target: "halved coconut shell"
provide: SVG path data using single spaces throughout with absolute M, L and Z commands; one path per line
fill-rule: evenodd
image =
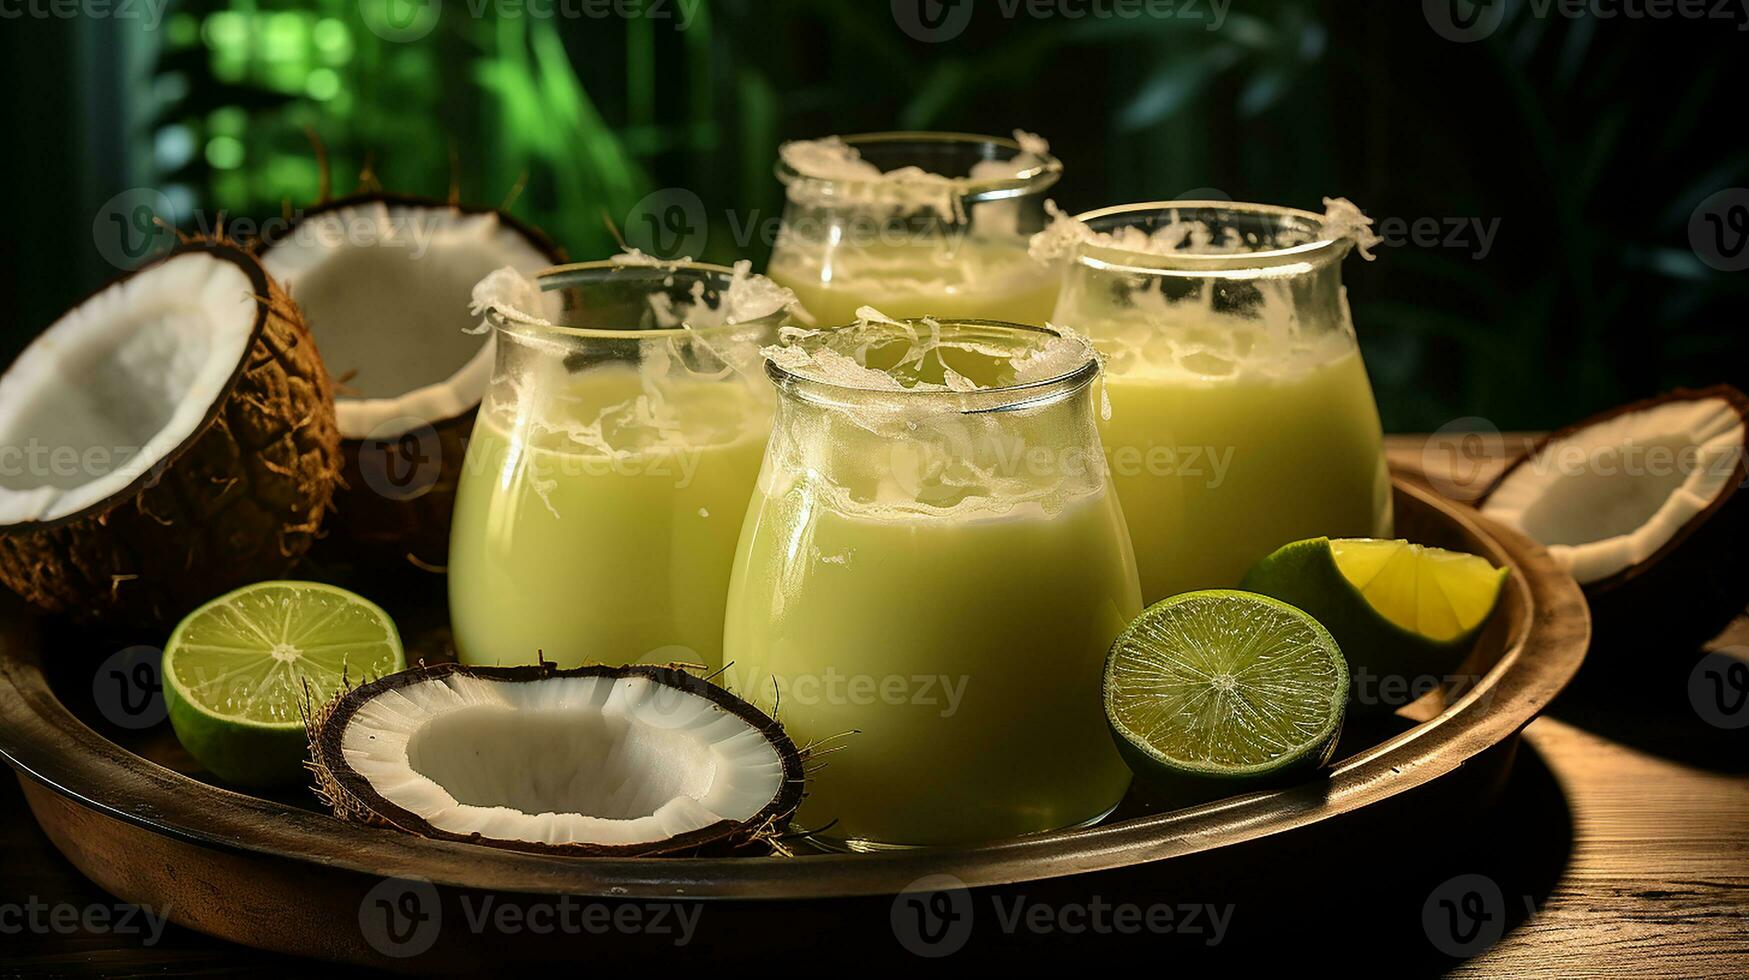
M 343 482 L 329 526 L 338 551 L 352 559 L 440 564 L 446 560 L 449 522 L 468 435 L 492 370 L 493 343 L 468 311 L 472 286 L 492 271 L 509 265 L 528 275 L 565 260 L 564 253 L 541 232 L 502 213 L 409 196 L 371 194 L 340 199 L 306 210 L 297 220 L 257 243 L 263 263 L 297 300 L 340 390 L 335 403 L 344 452 Z
M 1733 387 L 1724 385 L 1698 390 L 1684 390 L 1619 407 L 1555 432 L 1504 472 L 1476 503 L 1483 513 L 1536 539 L 1584 586 L 1593 613 L 1595 638 L 1603 645 L 1634 643 L 1662 649 L 1692 649 L 1715 636 L 1749 605 L 1749 492 L 1744 492 L 1749 431 L 1749 398 Z
M 347 692 L 308 719 L 317 792 L 341 818 L 397 828 L 427 837 L 545 853 L 592 855 L 661 854 L 772 839 L 785 829 L 802 796 L 802 755 L 774 720 L 726 691 L 679 669 L 651 666 L 559 668 L 545 664 L 500 668 L 447 664 L 403 671 Z
M 0 376 L 0 445 L 16 449 L 24 465 L 0 473 L 0 580 L 42 609 L 87 621 L 135 625 L 170 622 L 204 601 L 243 584 L 284 574 L 311 545 L 337 478 L 339 451 L 331 384 L 296 307 L 250 254 L 228 244 L 192 242 L 110 284 L 56 321 Z

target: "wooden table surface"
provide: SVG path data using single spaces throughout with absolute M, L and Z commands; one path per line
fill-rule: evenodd
M 1530 727 L 1502 800 L 1473 830 L 1487 848 L 1431 848 L 1411 874 L 1348 883 L 1345 894 L 1366 893 L 1377 917 L 1373 929 L 1393 932 L 1375 942 L 1401 969 L 1368 969 L 1363 975 L 1446 975 L 1469 977 L 1749 977 L 1749 727 L 1723 728 L 1706 721 L 1689 698 L 1687 681 L 1699 651 L 1647 651 L 1636 664 L 1588 662 L 1579 681 Z M 0 972 L 99 975 L 215 974 L 306 975 L 314 966 L 247 950 L 171 926 L 150 946 L 139 936 L 81 927 L 19 929 L 20 909 L 28 903 L 84 909 L 115 904 L 59 857 L 33 822 L 13 781 L 0 779 Z M 1434 950 L 1419 912 L 1441 884 L 1458 875 L 1479 873 L 1500 886 L 1511 924 L 1501 941 L 1469 961 L 1451 959 Z M 1462 482 L 1441 479 L 1442 455 L 1423 452 L 1420 437 L 1391 437 L 1390 454 L 1400 468 L 1431 467 L 1436 485 L 1458 496 L 1487 477 L 1470 471 Z M 1749 651 L 1749 620 L 1740 620 L 1711 646 Z M 1235 946 L 1223 951 L 1238 960 L 1253 954 L 1306 955 L 1302 952 Z

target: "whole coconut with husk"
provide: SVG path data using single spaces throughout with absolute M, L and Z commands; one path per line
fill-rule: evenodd
M 339 388 L 336 404 L 343 451 L 342 481 L 322 553 L 347 561 L 434 566 L 446 562 L 450 520 L 468 435 L 491 374 L 493 345 L 468 310 L 472 286 L 492 271 L 508 265 L 529 276 L 566 258 L 544 233 L 496 210 L 403 195 L 365 193 L 318 204 L 256 243 L 265 268 L 296 298 Z
M 284 575 L 314 541 L 336 482 L 340 457 L 331 383 L 297 308 L 250 253 L 229 243 L 195 240 L 114 281 L 58 319 L 0 375 L 0 446 L 16 463 L 0 469 L 0 580 L 39 608 L 83 622 L 121 626 L 162 625 L 235 586 Z

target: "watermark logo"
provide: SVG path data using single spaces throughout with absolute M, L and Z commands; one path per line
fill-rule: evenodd
M 1429 895 L 1423 905 L 1422 916 L 1425 933 L 1433 946 L 1446 955 L 1462 959 L 1474 957 L 1492 947 L 1505 933 L 1505 899 L 1498 884 L 1486 875 L 1472 873 L 1455 876 L 1437 886 Z
M 125 648 L 111 655 L 97 669 L 92 682 L 93 699 L 100 714 L 110 723 L 129 730 L 145 729 L 160 724 L 167 716 L 162 684 L 161 669 L 162 650 L 153 646 L 139 645 Z
M 408 958 L 423 954 L 435 944 L 441 930 L 442 908 L 436 888 L 431 882 L 417 879 L 388 878 L 380 882 L 367 892 L 359 906 L 358 919 L 362 935 L 368 944 L 380 954 L 393 958 Z
M 98 210 L 92 224 L 93 241 L 100 256 L 117 269 L 130 270 L 143 265 L 172 248 L 178 240 L 174 229 L 177 223 L 175 207 L 168 195 L 155 188 L 137 187 L 121 191 L 107 200 Z
M 160 26 L 169 0 L 0 0 L 0 20 L 34 19 L 39 20 L 60 20 L 87 19 L 101 21 L 138 21 L 144 31 L 156 31 Z
M 437 26 L 441 18 L 443 0 L 358 0 L 359 13 L 367 29 L 383 40 L 393 43 L 410 43 L 427 37 Z
M 1719 191 L 1704 199 L 1691 215 L 1688 228 L 1690 246 L 1698 258 L 1713 269 L 1725 272 L 1735 272 L 1749 269 L 1749 189 L 1735 187 Z
M 428 492 L 437 481 L 442 471 L 443 454 L 441 440 L 434 428 L 423 420 L 400 416 L 378 425 L 362 441 L 357 455 L 362 478 L 371 490 L 389 500 L 402 501 L 417 498 Z
M 844 672 L 830 666 L 825 672 L 776 675 L 771 679 L 777 704 L 815 706 L 824 705 L 866 707 L 880 705 L 888 707 L 926 710 L 942 718 L 954 717 L 963 703 L 970 681 L 969 675 L 937 674 L 877 674 Z M 816 553 L 816 562 L 824 566 L 846 563 L 849 556 Z
M 1155 902 L 1147 905 L 1109 901 L 1097 893 L 1082 901 L 1036 901 L 1024 894 L 989 894 L 993 927 L 1003 935 L 1102 935 L 1171 934 L 1202 937 L 1204 944 L 1212 947 L 1225 940 L 1236 906 L 1229 904 Z M 919 878 L 895 897 L 889 918 L 895 936 L 909 952 L 924 958 L 942 958 L 960 951 L 969 941 L 975 921 L 973 897 L 963 881 L 951 875 L 939 874 Z
M 1190 188 L 1180 193 L 1171 200 L 1188 201 L 1212 201 L 1231 202 L 1233 199 L 1230 194 L 1219 188 L 1204 186 Z
M 891 927 L 900 944 L 916 956 L 927 958 L 940 958 L 952 955 L 962 949 L 969 940 L 973 926 L 973 904 L 971 895 L 963 881 L 952 875 L 936 874 L 917 879 L 895 897 L 890 914 Z
M 1733 646 L 1706 652 L 1692 670 L 1688 680 L 1688 692 L 1691 703 L 1698 715 L 1708 723 L 1722 729 L 1733 730 L 1749 726 L 1749 647 Z
M 1411 218 L 1391 216 L 1378 220 L 1375 230 L 1381 247 L 1401 247 L 1406 245 L 1424 249 L 1450 249 L 1467 251 L 1470 258 L 1479 261 L 1487 258 L 1499 230 L 1501 218 L 1484 219 L 1478 216 L 1449 216 L 1445 217 L 1423 216 Z
M 1429 482 L 1441 495 L 1460 500 L 1468 500 L 1479 496 L 1499 470 L 1505 459 L 1505 444 L 1501 431 L 1487 418 L 1471 416 L 1451 420 L 1430 434 L 1422 448 L 1422 471 Z
M 895 22 L 904 33 L 916 40 L 928 43 L 941 43 L 957 39 L 970 23 L 973 11 L 973 0 L 891 0 L 891 11 Z
M 654 257 L 670 261 L 697 257 L 702 254 L 708 239 L 709 226 L 703 201 L 696 193 L 686 188 L 668 187 L 650 193 L 636 203 L 627 215 L 623 233 L 628 244 Z
M 1430 26 L 1443 38 L 1458 43 L 1468 43 L 1481 40 L 1493 34 L 1505 20 L 1506 8 L 1505 0 L 1423 0 L 1423 13 Z
M 93 935 L 140 936 L 140 945 L 150 947 L 159 943 L 169 919 L 170 907 L 155 908 L 151 906 L 128 904 L 105 905 L 95 904 L 81 906 L 68 903 L 48 903 L 31 894 L 24 902 L 0 902 L 0 935 L 16 935 L 26 933 L 37 935 L 71 935 L 82 933 Z

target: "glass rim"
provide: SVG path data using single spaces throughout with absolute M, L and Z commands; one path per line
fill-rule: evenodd
M 502 329 L 517 328 L 575 338 L 626 341 L 675 337 L 704 333 L 715 333 L 768 323 L 779 323 L 788 311 L 786 307 L 762 317 L 730 324 L 705 327 L 688 326 L 645 328 L 580 327 L 540 321 L 521 311 L 492 306 L 485 311 L 486 321 Z M 572 273 L 593 273 L 624 274 L 628 277 L 642 276 L 660 280 L 682 273 L 695 273 L 701 277 L 716 277 L 724 287 L 734 277 L 734 268 L 713 263 L 689 261 L 630 263 L 606 259 L 549 266 L 532 276 L 537 284 L 550 277 Z
M 1101 370 L 1100 356 L 1094 346 L 1083 338 L 1086 358 L 1073 369 L 1047 378 L 1014 384 L 968 390 L 899 388 L 895 389 L 870 388 L 804 375 L 779 365 L 768 355 L 764 357 L 767 377 L 783 392 L 796 394 L 809 401 L 851 408 L 851 402 L 831 401 L 816 397 L 817 393 L 832 392 L 860 397 L 887 396 L 922 404 L 930 401 L 957 402 L 962 405 L 968 401 L 994 401 L 998 404 L 958 409 L 963 414 L 979 414 L 1017 409 L 1038 403 L 1048 395 L 1073 393 L 1088 386 Z M 1072 334 L 1058 328 L 985 318 L 900 317 L 895 322 L 909 326 L 921 326 L 928 320 L 939 326 L 991 327 L 1004 331 L 1069 338 Z M 1013 395 L 1039 392 L 1038 397 L 1014 400 Z M 828 333 L 846 328 L 839 327 L 817 333 Z M 885 321 L 866 321 L 879 324 Z
M 994 178 L 944 177 L 962 191 L 959 197 L 971 204 L 1041 193 L 1055 185 L 1062 175 L 1063 165 L 1054 154 L 1044 151 L 1037 154 L 1041 159 L 1041 164 L 1012 177 Z M 1007 137 L 948 131 L 905 131 L 899 130 L 840 135 L 839 139 L 851 146 L 887 145 L 908 143 L 942 145 L 997 145 L 1021 154 L 1025 150 L 1017 140 Z M 871 180 L 851 180 L 807 175 L 789 166 L 780 155 L 774 168 L 778 180 L 786 186 L 799 180 L 846 187 L 868 187 L 879 182 Z
M 1351 238 L 1317 234 L 1311 240 L 1294 245 L 1238 252 L 1200 252 L 1194 251 L 1146 252 L 1109 245 L 1081 242 L 1075 246 L 1074 257 L 1077 262 L 1090 256 L 1099 260 L 1099 264 L 1124 271 L 1156 274 L 1177 271 L 1233 271 L 1302 265 L 1315 267 L 1344 257 L 1354 244 Z M 1180 211 L 1215 211 L 1250 217 L 1292 219 L 1321 231 L 1325 215 L 1293 207 L 1257 203 L 1214 200 L 1166 200 L 1115 205 L 1079 213 L 1073 219 L 1091 227 L 1091 222 L 1112 216 Z M 1136 258 L 1147 259 L 1159 264 L 1133 264 Z

